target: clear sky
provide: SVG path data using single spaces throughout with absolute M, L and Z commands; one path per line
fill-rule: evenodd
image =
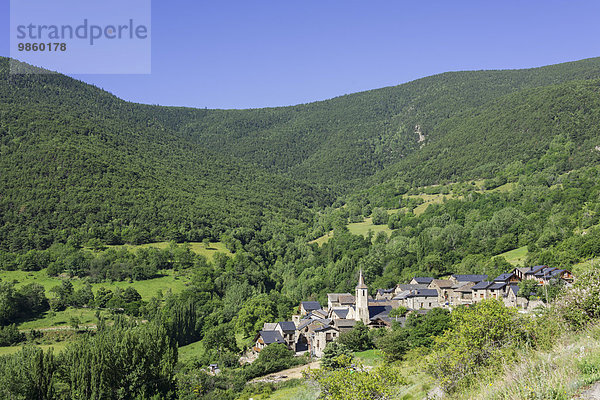
M 94 84 L 124 99 L 141 103 L 216 108 L 243 108 L 288 105 L 325 99 L 344 94 L 398 84 L 422 77 L 447 71 L 533 67 L 600 56 L 600 1 L 512 0 L 491 1 L 431 0 L 304 0 L 300 1 L 154 0 L 152 4 L 152 73 L 148 75 L 73 75 L 78 79 Z M 9 56 L 8 33 L 9 1 L 0 0 L 0 55 Z

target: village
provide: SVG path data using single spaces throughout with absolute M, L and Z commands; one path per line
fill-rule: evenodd
M 264 324 L 263 329 L 256 334 L 252 351 L 256 356 L 265 346 L 276 343 L 284 344 L 298 355 L 308 353 L 313 357 L 321 357 L 327 344 L 337 339 L 340 335 L 353 329 L 354 325 L 359 321 L 371 328 L 383 328 L 390 327 L 394 321 L 403 325 L 406 320 L 406 316 L 391 316 L 390 311 L 403 307 L 410 312 L 426 313 L 432 309 L 441 307 L 451 310 L 457 306 L 474 304 L 483 300 L 493 298 L 501 301 L 508 307 L 514 307 L 525 313 L 545 304 L 541 300 L 519 296 L 519 283 L 526 280 L 533 280 L 540 286 L 548 285 L 553 281 L 560 281 L 569 286 L 574 280 L 571 271 L 547 266 L 515 268 L 512 272 L 504 273 L 491 280 L 485 275 L 466 275 L 454 274 L 445 279 L 435 279 L 431 277 L 415 277 L 407 284 L 400 284 L 390 289 L 378 289 L 373 297 L 369 294 L 361 269 L 354 295 L 347 293 L 328 293 L 326 307 L 317 301 L 302 301 L 299 307 L 299 314 L 293 316 L 291 321 L 283 321 Z

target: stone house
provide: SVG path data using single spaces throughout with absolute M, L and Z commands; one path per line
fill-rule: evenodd
M 475 303 L 485 299 L 488 298 L 488 290 L 487 292 L 488 287 L 492 285 L 492 282 L 487 281 L 484 281 L 477 283 L 471 288 L 472 292 L 472 302 Z
M 476 283 L 487 280 L 489 276 L 485 275 L 463 274 L 464 275 L 458 274 L 452 274 L 449 279 L 453 282 L 454 285 L 467 283 L 472 282 L 472 283 Z
M 349 293 L 327 293 L 328 303 L 328 309 L 340 307 L 349 307 L 354 306 L 355 302 L 354 296 Z
M 428 285 L 432 282 L 434 278 L 430 277 L 413 277 L 411 281 L 408 283 L 413 284 L 423 284 Z
M 266 346 L 272 344 L 287 344 L 281 334 L 277 331 L 264 331 L 260 330 L 256 336 L 254 341 L 255 343 L 253 347 L 253 351 L 259 352 Z
M 305 315 L 312 311 L 323 309 L 318 301 L 302 301 L 300 305 L 300 313 L 301 315 Z

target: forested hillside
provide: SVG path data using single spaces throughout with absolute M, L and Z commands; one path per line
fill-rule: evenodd
M 8 59 L 0 59 L 0 342 L 2 351 L 13 354 L 19 344 L 56 347 L 56 353 L 32 347 L 0 359 L 0 393 L 8 398 L 89 399 L 234 399 L 251 397 L 263 387 L 250 382 L 256 377 L 305 362 L 282 347 L 267 347 L 255 363 L 240 365 L 239 360 L 265 322 L 289 320 L 302 300 L 327 301 L 327 292 L 352 292 L 361 269 L 371 292 L 409 281 L 415 275 L 442 277 L 452 273 L 497 275 L 519 266 L 547 265 L 573 270 L 579 280 L 572 290 L 553 283 L 540 301 L 562 299 L 546 314 L 523 316 L 494 300 L 450 314 L 444 310 L 408 317 L 406 326 L 385 330 L 357 326 L 343 340 L 357 351 L 377 348 L 391 365 L 370 374 L 337 366 L 312 375 L 322 391 L 340 388 L 341 398 L 365 399 L 360 389 L 353 398 L 344 387 L 350 379 L 373 388 L 370 399 L 409 385 L 405 378 L 406 364 L 427 365 L 420 373 L 458 399 L 497 376 L 500 359 L 508 369 L 529 350 L 549 351 L 560 333 L 583 335 L 582 330 L 600 319 L 598 299 L 598 268 L 582 269 L 600 255 L 600 58 L 528 70 L 445 73 L 406 84 L 303 105 L 255 110 L 203 110 L 132 104 L 94 87 L 59 74 L 8 75 Z M 210 363 L 218 363 L 223 372 L 215 376 L 204 371 Z M 522 296 L 541 298 L 536 288 L 526 287 Z M 354 362 L 343 350 L 341 361 Z M 487 329 L 496 317 L 503 323 Z M 566 388 L 574 395 L 579 387 Z
M 182 140 L 177 135 L 154 118 L 151 111 L 123 101 L 103 91 L 61 75 L 8 75 L 8 64 L 5 58 L 0 65 L 0 248 L 14 250 L 49 247 L 54 241 L 83 244 L 92 237 L 109 244 L 149 242 L 159 240 L 217 240 L 227 229 L 248 228 L 260 230 L 264 217 L 274 220 L 284 219 L 296 227 L 310 220 L 310 207 L 325 205 L 333 200 L 327 191 L 282 177 L 207 150 L 195 142 Z
M 448 121 L 454 117 L 460 122 L 468 109 L 480 114 L 480 108 L 504 96 L 526 89 L 558 84 L 574 80 L 600 78 L 600 58 L 525 70 L 457 72 L 444 73 L 397 86 L 343 96 L 325 101 L 290 107 L 249 110 L 199 110 L 153 107 L 155 114 L 169 125 L 207 147 L 278 172 L 286 172 L 295 177 L 344 188 L 363 184 L 365 178 L 387 166 L 401 160 L 429 144 L 445 137 Z M 421 157 L 403 162 L 401 169 L 407 171 L 415 167 Z M 512 113 L 512 109 L 501 109 L 500 115 Z M 424 135 L 425 141 L 419 143 L 419 132 Z M 479 134 L 475 128 L 471 134 Z M 432 151 L 439 152 L 439 146 Z
M 53 241 L 84 243 L 95 237 L 106 243 L 141 243 L 160 240 L 218 240 L 223 233 L 238 228 L 260 229 L 264 215 L 296 228 L 312 219 L 310 208 L 331 204 L 337 195 L 387 181 L 407 186 L 491 176 L 511 164 L 516 170 L 545 153 L 554 135 L 566 134 L 573 144 L 572 168 L 599 161 L 600 152 L 595 151 L 598 121 L 597 80 L 600 76 L 600 58 L 527 70 L 446 73 L 397 86 L 339 97 L 331 100 L 291 107 L 250 110 L 200 110 L 139 105 L 125 102 L 101 90 L 59 74 L 8 75 L 8 59 L 2 59 L 0 73 L 0 130 L 1 248 L 15 250 L 48 247 Z

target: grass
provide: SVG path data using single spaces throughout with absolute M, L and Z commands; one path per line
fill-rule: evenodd
M 520 265 L 520 266 L 524 265 L 526 259 L 528 254 L 527 246 L 524 246 L 498 255 L 505 258 L 508 263 L 515 265 Z
M 382 225 L 374 225 L 372 222 L 372 218 L 368 217 L 363 222 L 353 223 L 348 224 L 348 230 L 353 234 L 357 235 L 361 235 L 365 237 L 367 236 L 369 231 L 373 231 L 373 237 L 374 239 L 378 232 L 385 232 L 389 236 L 392 231 L 386 224 Z
M 269 396 L 264 398 L 270 400 L 287 400 L 291 399 L 300 400 L 315 400 L 319 397 L 320 391 L 316 386 L 307 382 L 302 382 L 297 385 L 292 387 L 286 387 L 279 389 L 274 392 Z M 253 398 L 257 399 L 256 397 Z
M 413 213 L 417 216 L 423 214 L 428 207 L 432 204 L 439 204 L 443 203 L 447 199 L 456 198 L 455 196 L 448 194 L 421 194 L 417 195 L 409 195 L 405 197 L 412 198 L 421 198 L 424 202 L 413 209 Z
M 143 300 L 147 300 L 156 295 L 159 290 L 165 292 L 170 289 L 173 293 L 180 292 L 186 287 L 190 280 L 189 276 L 179 274 L 172 270 L 163 270 L 160 277 L 142 281 L 135 281 L 131 283 L 127 281 L 94 283 L 92 287 L 95 292 L 101 286 L 114 291 L 115 287 L 125 288 L 132 285 L 140 294 Z M 57 277 L 49 277 L 44 268 L 43 270 L 30 272 L 22 271 L 0 271 L 0 279 L 8 281 L 16 281 L 18 287 L 34 282 L 42 285 L 46 290 L 47 296 L 52 296 L 50 289 L 61 284 L 62 279 Z M 76 278 L 69 279 L 73 284 L 75 290 L 81 287 L 85 284 L 84 280 Z
M 354 352 L 353 355 L 363 364 L 367 366 L 375 366 L 380 364 L 384 361 L 380 350 L 376 349 L 372 349 L 360 352 Z
M 572 272 L 577 275 L 588 271 L 592 268 L 598 268 L 600 265 L 600 258 L 595 258 L 576 264 L 572 266 Z
M 596 326 L 577 334 L 572 333 L 557 339 L 557 344 L 553 350 L 546 352 L 532 351 L 522 357 L 520 363 L 504 365 L 502 371 L 499 376 L 481 379 L 468 393 L 460 393 L 457 398 L 479 399 L 483 400 L 502 399 L 548 399 L 565 400 L 579 397 L 590 384 L 600 381 L 600 327 Z
M 254 389 L 256 392 L 251 394 L 247 392 L 238 397 L 237 400 L 250 400 L 248 399 L 259 400 L 318 400 L 320 393 L 320 389 L 316 383 L 298 379 L 294 379 L 274 384 L 268 384 Z
M 380 225 L 376 225 L 372 223 L 372 218 L 370 217 L 363 220 L 365 221 L 355 223 L 351 223 L 347 225 L 349 232 L 355 235 L 361 235 L 367 237 L 370 230 L 373 234 L 373 240 L 378 232 L 385 232 L 389 236 L 392 231 L 386 224 Z M 333 235 L 333 231 L 331 231 L 326 234 L 320 237 L 309 242 L 309 244 L 316 243 L 320 246 L 328 241 Z M 392 214 L 398 211 L 396 208 L 392 210 L 387 210 L 388 214 Z
M 319 247 L 323 245 L 325 243 L 332 237 L 333 237 L 333 230 L 318 238 L 308 242 L 310 244 L 317 243 Z
M 40 329 L 66 326 L 70 326 L 72 318 L 78 318 L 80 325 L 86 325 L 95 324 L 97 320 L 95 316 L 96 310 L 90 309 L 68 308 L 65 310 L 56 312 L 50 311 L 45 312 L 42 317 L 31 321 L 27 321 L 22 323 L 18 326 L 20 330 Z
M 198 341 L 185 346 L 179 347 L 178 352 L 178 357 L 180 362 L 186 363 L 190 361 L 203 355 L 204 353 L 204 349 L 201 341 Z
M 226 247 L 224 243 L 220 242 L 210 242 L 207 248 L 202 242 L 190 242 L 186 245 L 189 245 L 191 251 L 200 255 L 204 255 L 208 259 L 212 259 L 217 252 L 223 253 L 229 256 L 233 255 Z M 108 248 L 125 248 L 131 251 L 135 251 L 139 248 L 147 248 L 152 247 L 162 249 L 168 248 L 171 242 L 158 242 L 139 245 L 132 245 L 128 244 L 122 245 L 115 245 L 105 246 Z
M 48 345 L 35 345 L 45 351 L 46 351 L 52 348 L 54 353 L 56 354 L 62 351 L 66 346 L 69 342 L 59 342 L 54 344 Z M 22 346 L 11 346 L 9 347 L 0 347 L 0 356 L 6 355 L 13 354 L 21 350 Z

